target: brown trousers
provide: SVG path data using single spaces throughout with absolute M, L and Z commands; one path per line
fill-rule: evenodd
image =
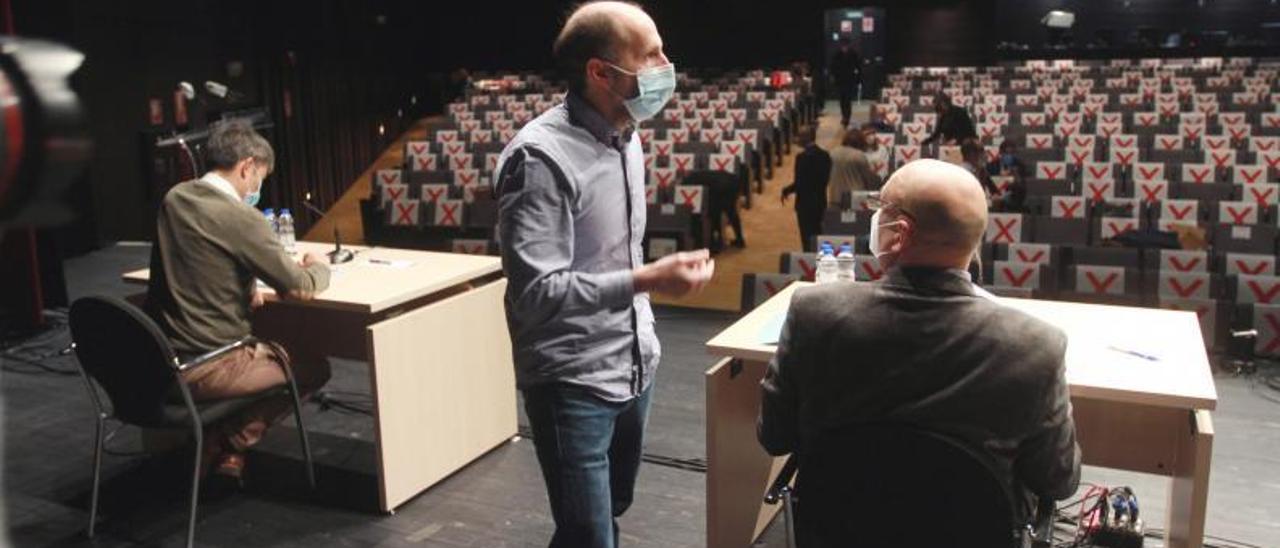
M 325 384 L 330 378 L 330 367 L 325 359 L 309 360 L 305 363 L 290 363 L 289 357 L 279 345 L 259 343 L 235 351 L 214 361 L 183 373 L 183 379 L 196 401 L 215 400 L 241 396 L 288 383 L 282 365 L 291 366 L 300 397 L 304 400 Z M 206 434 L 207 443 L 218 443 L 224 451 L 242 452 L 260 441 L 267 428 L 287 415 L 293 409 L 292 398 L 287 392 L 255 403 L 238 414 L 215 425 Z

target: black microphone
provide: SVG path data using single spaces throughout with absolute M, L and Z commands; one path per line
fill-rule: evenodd
M 331 264 L 339 264 L 349 262 L 354 259 L 354 252 L 342 249 L 339 229 L 336 221 L 334 224 L 334 233 L 335 249 L 326 254 L 329 258 Z M 308 209 L 315 215 L 317 220 L 321 219 L 325 214 L 310 202 L 310 194 L 308 191 L 302 203 Z

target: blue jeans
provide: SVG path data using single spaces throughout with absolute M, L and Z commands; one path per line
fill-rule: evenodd
M 551 384 L 524 389 L 525 409 L 531 423 L 536 451 L 546 485 L 556 530 L 550 543 L 550 548 L 615 548 L 618 544 L 617 518 L 625 512 L 633 500 L 634 487 L 641 458 L 643 437 L 653 384 L 637 397 L 625 402 L 612 402 L 601 399 L 576 386 L 561 384 Z

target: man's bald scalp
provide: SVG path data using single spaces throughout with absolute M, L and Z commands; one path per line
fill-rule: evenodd
M 911 214 L 915 221 L 917 242 L 926 246 L 951 248 L 958 253 L 968 253 L 979 244 L 986 227 L 986 205 L 985 196 L 977 179 L 964 168 L 936 160 L 918 160 L 907 164 L 895 172 L 886 186 L 892 186 L 902 208 Z
M 640 5 L 631 2 L 610 0 L 583 3 L 572 8 L 553 46 L 553 58 L 561 74 L 566 80 L 571 91 L 582 92 L 585 86 L 585 65 L 592 58 L 616 59 L 617 50 L 625 42 L 624 29 L 621 16 L 634 15 L 646 15 Z

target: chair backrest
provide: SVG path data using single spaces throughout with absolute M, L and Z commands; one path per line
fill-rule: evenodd
M 1013 499 L 1004 480 L 985 456 L 954 439 L 911 426 L 878 423 L 849 425 L 819 438 L 800 455 L 796 492 L 796 533 L 803 546 L 892 546 L 903 547 L 964 546 L 1009 547 L 1014 545 Z
M 80 298 L 72 304 L 68 315 L 77 358 L 83 370 L 103 388 L 111 402 L 113 414 L 124 422 L 141 426 L 161 425 L 161 412 L 167 392 L 176 380 L 176 355 L 160 328 L 140 309 L 118 298 L 102 296 Z

